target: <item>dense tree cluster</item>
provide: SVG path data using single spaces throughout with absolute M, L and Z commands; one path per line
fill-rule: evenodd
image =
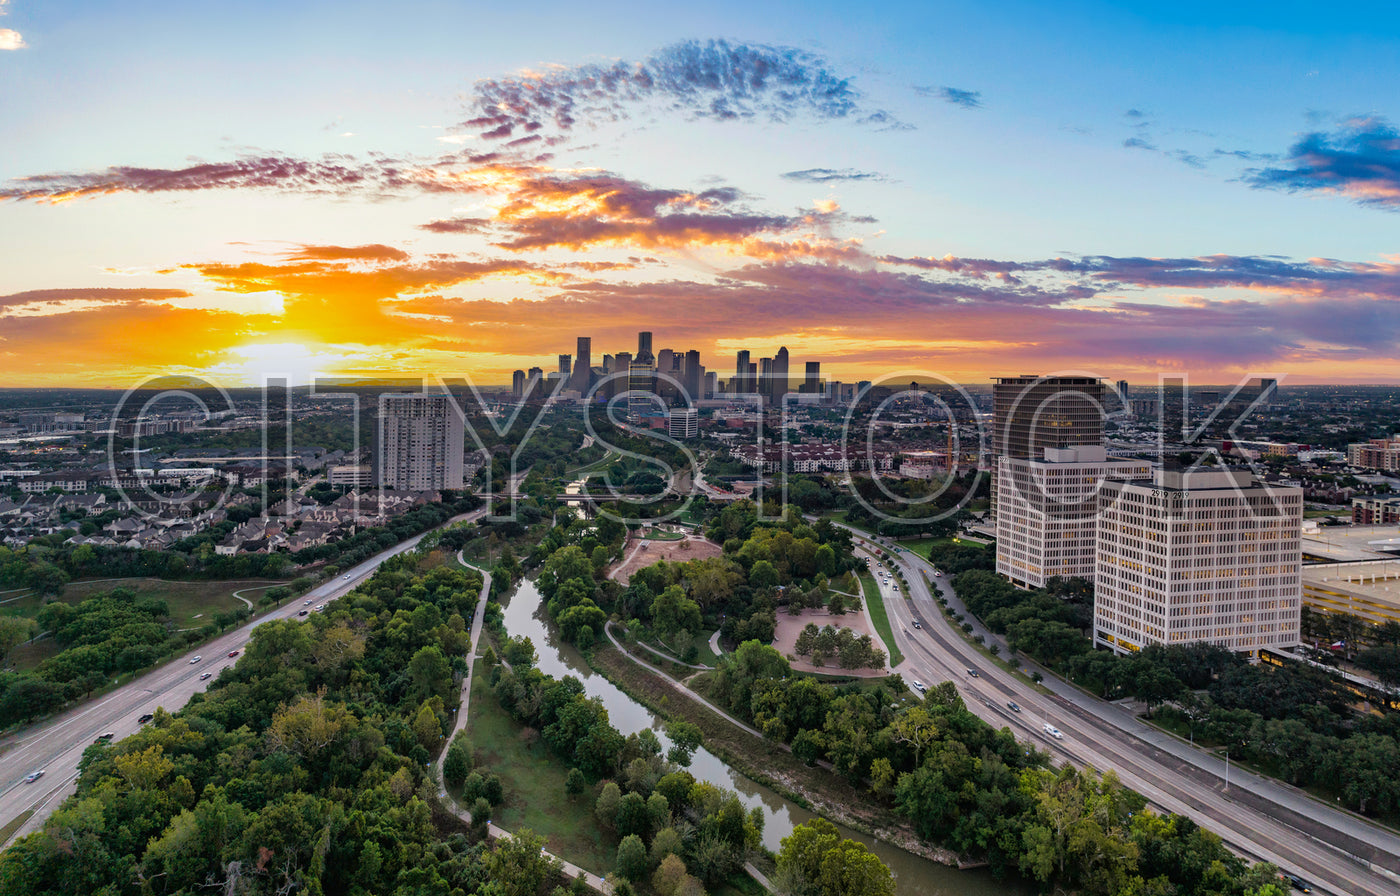
M 828 659 L 835 658 L 841 669 L 884 668 L 886 653 L 875 647 L 869 635 L 856 636 L 851 629 L 843 627 L 839 628 L 828 625 L 819 629 L 814 623 L 808 623 L 796 639 L 795 650 L 797 655 L 811 658 L 813 665 L 824 666 Z
M 431 806 L 436 789 L 428 774 L 428 760 L 439 748 L 456 688 L 452 661 L 466 649 L 464 614 L 471 614 L 481 583 L 470 574 L 441 567 L 419 575 L 415 556 L 390 559 L 370 581 L 307 621 L 277 620 L 257 627 L 243 657 L 175 716 L 159 710 L 154 721 L 120 743 L 92 745 L 83 758 L 76 791 L 38 832 L 19 840 L 0 857 L 0 892 L 19 894 L 155 894 L 217 891 L 226 893 L 457 894 L 539 896 L 553 880 L 538 875 L 539 842 L 526 837 L 523 845 L 507 842 L 493 852 L 440 829 Z
M 887 680 L 888 686 L 834 685 L 794 674 L 774 648 L 750 641 L 724 657 L 705 683 L 709 696 L 774 739 L 789 744 L 795 756 L 809 762 L 825 761 L 854 783 L 866 783 L 877 798 L 889 799 L 923 837 L 962 852 L 985 856 L 997 873 L 1019 873 L 1039 883 L 1092 894 L 1143 892 L 1174 894 L 1284 894 L 1264 889 L 1273 871 L 1267 866 L 1249 870 L 1215 838 L 1180 818 L 1161 819 L 1144 810 L 1144 799 L 1121 786 L 1114 775 L 1049 768 L 1047 756 L 1017 741 L 1008 729 L 993 730 L 967 710 L 951 681 L 933 687 L 922 702 L 908 695 L 898 676 Z M 1170 858 L 1190 853 L 1190 866 Z
M 37 627 L 49 633 L 61 649 L 58 654 L 45 660 L 34 671 L 7 671 L 0 674 L 0 727 L 24 722 L 71 701 L 87 697 L 116 674 L 141 670 L 176 652 L 213 635 L 248 615 L 247 609 L 220 615 L 206 627 L 182 632 L 174 630 L 165 602 L 150 598 L 139 598 L 134 592 L 120 588 L 88 598 L 76 605 L 55 601 L 44 606 L 38 614 Z M 16 627 L 7 622 L 5 629 L 12 632 Z
M 780 891 L 791 896 L 893 896 L 895 889 L 894 880 L 888 868 L 859 841 L 842 838 L 835 826 L 825 819 L 819 817 L 796 826 L 792 834 L 783 839 L 781 850 L 777 857 L 777 885 Z

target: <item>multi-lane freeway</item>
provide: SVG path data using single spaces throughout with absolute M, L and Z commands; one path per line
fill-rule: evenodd
M 353 589 L 387 559 L 415 547 L 427 533 L 405 541 L 349 569 L 285 605 L 139 677 L 131 683 L 0 742 L 0 826 L 31 812 L 13 836 L 20 836 L 38 828 L 66 796 L 74 792 L 79 759 L 86 748 L 107 734 L 117 741 L 139 730 L 141 717 L 155 712 L 157 706 L 174 712 L 214 680 L 222 669 L 236 661 L 257 626 L 274 619 L 302 618 Z M 487 512 L 486 508 L 453 518 L 445 525 L 479 518 Z M 35 781 L 26 780 L 38 770 L 45 773 Z
M 1103 771 L 1114 770 L 1125 784 L 1143 794 L 1155 808 L 1187 815 L 1248 857 L 1266 860 L 1309 879 L 1319 890 L 1345 896 L 1382 896 L 1400 891 L 1400 836 L 1272 782 L 1233 768 L 1228 792 L 1219 771 L 1221 760 L 1151 729 L 1118 706 L 1094 699 L 1061 682 L 1048 695 L 992 663 L 953 629 L 929 589 L 930 581 L 941 596 L 953 599 L 951 585 L 924 560 L 905 551 L 893 553 L 893 564 L 903 569 L 912 596 L 906 601 L 892 581 L 880 585 L 904 662 L 896 671 L 927 684 L 953 680 L 971 711 L 996 727 L 1004 726 L 1061 760 Z M 1046 730 L 1047 724 L 1061 733 L 1058 739 Z

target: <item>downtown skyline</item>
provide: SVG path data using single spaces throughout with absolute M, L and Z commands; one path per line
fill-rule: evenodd
M 0 386 L 127 385 L 148 375 L 201 375 L 227 386 L 256 385 L 264 375 L 438 374 L 503 384 L 514 369 L 543 366 L 587 332 L 595 347 L 630 345 L 639 329 L 698 352 L 722 375 L 739 349 L 781 345 L 846 381 L 917 370 L 975 383 L 1017 371 L 1078 371 L 1155 383 L 1157 372 L 1222 384 L 1261 374 L 1290 382 L 1400 382 L 1399 110 L 1393 103 L 1399 29 L 1384 16 L 1302 17 L 1303 5 L 1129 11 L 1105 4 L 890 7 L 860 15 L 834 5 L 799 17 L 782 7 L 717 6 L 646 21 L 627 8 L 551 7 L 527 29 L 518 14 L 445 3 L 411 4 L 392 14 L 366 4 L 241 5 L 194 10 L 159 2 L 120 12 L 97 3 L 0 2 L 0 77 L 8 88 L 1 118 L 0 221 L 7 243 L 0 297 Z

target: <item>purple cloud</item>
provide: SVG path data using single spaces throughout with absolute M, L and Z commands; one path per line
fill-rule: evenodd
M 1363 117 L 1350 120 L 1330 133 L 1318 132 L 1307 133 L 1293 145 L 1280 165 L 1247 170 L 1243 181 L 1256 189 L 1271 189 L 1289 192 L 1318 191 L 1343 194 L 1363 205 L 1400 211 L 1400 132 L 1382 118 Z

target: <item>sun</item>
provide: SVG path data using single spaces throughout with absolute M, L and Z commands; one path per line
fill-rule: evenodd
M 233 348 L 229 360 L 210 369 L 210 373 L 248 385 L 262 385 L 269 380 L 281 379 L 293 386 L 308 385 L 317 377 L 334 373 L 342 360 L 338 354 L 317 352 L 299 343 L 253 343 Z

